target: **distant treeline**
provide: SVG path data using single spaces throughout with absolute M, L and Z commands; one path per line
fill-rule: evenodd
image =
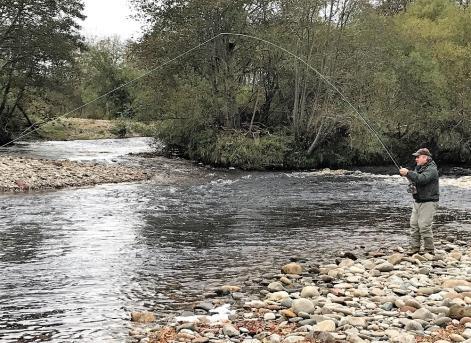
M 441 163 L 471 163 L 471 10 L 467 1 L 437 0 L 388 0 L 378 1 L 356 0 L 282 0 L 278 1 L 224 0 L 131 0 L 137 15 L 147 23 L 145 35 L 137 42 L 121 43 L 114 39 L 84 43 L 76 34 L 75 21 L 70 20 L 60 25 L 55 22 L 82 15 L 80 1 L 34 1 L 10 2 L 0 0 L 0 12 L 11 16 L 0 24 L 0 46 L 0 102 L 0 140 L 6 141 L 29 122 L 40 121 L 86 103 L 149 70 L 157 70 L 129 86 L 103 97 L 82 109 L 76 115 L 100 118 L 127 117 L 149 122 L 158 122 L 156 136 L 165 143 L 167 151 L 215 165 L 250 168 L 301 168 L 390 163 L 381 145 L 340 95 L 314 72 L 283 49 L 290 51 L 325 76 L 372 125 L 400 162 L 407 163 L 411 152 L 422 146 L 429 147 Z M 61 16 L 53 16 L 55 7 L 23 20 L 32 22 L 21 27 L 14 21 L 43 3 L 64 3 Z M 28 47 L 31 57 L 26 63 L 14 61 L 15 39 L 23 45 L 28 38 L 34 40 Z M 282 48 L 242 36 L 215 36 L 223 32 L 244 33 L 274 43 Z M 164 64 L 206 40 L 210 42 L 159 68 Z M 25 27 L 32 30 L 50 30 L 48 35 L 26 35 Z M 45 26 L 34 22 L 40 14 L 52 23 Z M 18 7 L 21 2 L 30 4 L 20 13 Z

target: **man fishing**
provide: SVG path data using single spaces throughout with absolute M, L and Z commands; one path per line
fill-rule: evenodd
M 424 253 L 429 253 L 433 255 L 435 251 L 434 247 L 432 227 L 433 219 L 438 206 L 439 196 L 439 177 L 436 163 L 433 160 L 430 151 L 426 148 L 422 148 L 414 153 L 416 165 L 413 171 L 406 168 L 399 168 L 400 175 L 409 179 L 410 183 L 410 190 L 415 201 L 413 205 L 412 214 L 410 220 L 410 249 L 408 253 L 411 255 L 419 253 L 422 239 L 424 243 Z

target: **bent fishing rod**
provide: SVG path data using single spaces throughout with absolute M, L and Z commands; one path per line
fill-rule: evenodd
M 396 161 L 378 133 L 370 124 L 362 114 L 357 110 L 343 93 L 330 80 L 302 58 L 294 53 L 279 45 L 265 39 L 248 34 L 238 33 L 222 32 L 195 46 L 189 49 L 166 62 L 154 68 L 147 71 L 140 76 L 123 84 L 108 92 L 68 112 L 49 121 L 45 121 L 40 125 L 32 125 L 23 130 L 18 137 L 0 146 L 0 148 L 10 144 L 36 131 L 42 126 L 71 114 L 115 92 L 120 89 L 130 85 L 142 78 L 151 74 L 169 64 L 179 59 L 218 38 L 224 36 L 231 36 L 252 39 L 266 44 L 281 50 L 305 65 L 319 77 L 337 93 L 338 93 L 343 101 L 345 101 L 362 122 L 375 136 L 397 169 L 402 169 Z

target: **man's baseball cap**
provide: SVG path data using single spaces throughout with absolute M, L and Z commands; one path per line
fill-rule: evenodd
M 429 156 L 431 157 L 432 155 L 428 149 L 426 148 L 422 148 L 420 149 L 411 155 L 416 156 L 424 155 Z

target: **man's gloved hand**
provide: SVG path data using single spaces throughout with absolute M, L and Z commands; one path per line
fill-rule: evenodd
M 406 176 L 408 174 L 409 170 L 406 168 L 401 168 L 399 171 L 400 175 L 402 176 Z

